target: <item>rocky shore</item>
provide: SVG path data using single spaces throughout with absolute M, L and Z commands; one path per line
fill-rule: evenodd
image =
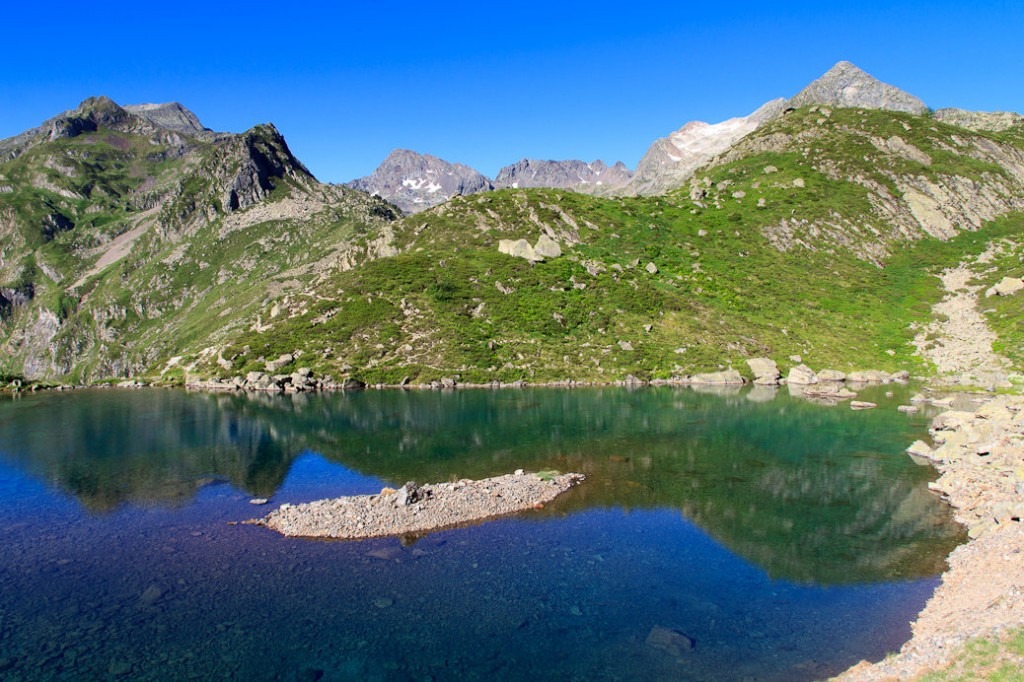
M 361 539 L 389 536 L 419 534 L 541 507 L 562 493 L 585 480 L 583 474 L 550 472 L 528 473 L 518 470 L 513 474 L 478 480 L 464 480 L 420 486 L 411 481 L 398 489 L 384 488 L 379 494 L 342 497 L 297 505 L 285 504 L 265 517 L 247 522 L 268 527 L 286 536 L 344 539 Z
M 1024 626 L 1024 446 L 1024 396 L 1000 396 L 982 402 L 974 412 L 947 411 L 934 418 L 930 431 L 934 446 L 918 441 L 907 450 L 913 456 L 928 459 L 942 474 L 930 487 L 954 507 L 957 520 L 968 528 L 970 542 L 956 549 L 949 557 L 949 570 L 943 575 L 942 582 L 912 627 L 913 637 L 898 654 L 876 664 L 861 663 L 838 678 L 844 682 L 867 682 L 909 680 L 947 665 L 969 639 L 997 635 L 1008 629 Z
M 869 370 L 846 373 L 835 370 L 825 369 L 816 372 L 802 363 L 792 368 L 787 377 L 783 377 L 775 362 L 767 358 L 756 358 L 746 361 L 753 376 L 752 381 L 734 369 L 645 380 L 630 374 L 621 380 L 592 381 L 568 379 L 548 382 L 528 382 L 524 380 L 505 382 L 497 380 L 484 383 L 462 382 L 459 376 L 445 377 L 424 383 L 413 383 L 407 379 L 397 384 L 367 384 L 351 377 L 337 382 L 330 376 L 317 377 L 310 368 L 302 367 L 288 374 L 254 371 L 243 377 L 219 378 L 191 378 L 185 386 L 191 390 L 212 391 L 248 391 L 278 393 L 315 392 L 371 389 L 396 389 L 451 390 L 461 388 L 487 388 L 491 389 L 536 387 L 645 386 L 740 386 L 750 383 L 759 386 L 783 386 L 817 387 L 801 389 L 809 393 L 843 394 L 841 388 L 845 385 L 856 387 L 872 384 L 906 383 L 911 375 L 905 370 L 892 373 L 876 370 Z M 276 369 L 278 364 L 290 355 L 267 364 Z M 854 397 L 852 393 L 842 397 Z

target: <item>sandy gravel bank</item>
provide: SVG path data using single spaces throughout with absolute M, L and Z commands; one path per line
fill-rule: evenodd
M 396 490 L 385 488 L 379 494 L 343 497 L 296 505 L 285 504 L 265 517 L 251 522 L 271 528 L 287 536 L 357 539 L 421 533 L 541 507 L 584 479 L 583 474 L 525 473 L 520 470 L 515 473 L 481 480 L 465 480 L 419 486 L 410 482 Z

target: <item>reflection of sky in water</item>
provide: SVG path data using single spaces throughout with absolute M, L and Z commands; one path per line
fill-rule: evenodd
M 909 637 L 908 623 L 934 589 L 935 578 L 815 588 L 769 577 L 772 572 L 725 549 L 735 544 L 748 556 L 773 558 L 767 548 L 793 540 L 754 537 L 775 530 L 771 522 L 746 535 L 726 523 L 695 525 L 685 517 L 705 519 L 739 499 L 763 506 L 778 487 L 834 483 L 830 470 L 920 478 L 920 471 L 857 463 L 874 459 L 855 451 L 852 464 L 825 455 L 819 472 L 795 478 L 794 470 L 767 460 L 737 472 L 725 452 L 719 493 L 663 504 L 701 472 L 654 399 L 644 435 L 627 433 L 640 422 L 622 414 L 645 410 L 643 396 L 595 415 L 585 392 L 554 393 L 565 410 L 508 399 L 514 409 L 564 420 L 575 402 L 603 425 L 612 445 L 602 444 L 593 424 L 562 423 L 546 457 L 593 466 L 592 486 L 541 513 L 438 533 L 405 547 L 393 539 L 348 543 L 283 539 L 259 527 L 232 525 L 281 503 L 377 491 L 381 485 L 436 474 L 506 466 L 521 446 L 513 429 L 493 435 L 484 430 L 495 397 L 460 398 L 461 408 L 472 410 L 467 434 L 451 432 L 456 419 L 433 412 L 437 395 L 410 406 L 390 397 L 363 411 L 331 411 L 332 400 L 297 411 L 267 401 L 265 407 L 169 392 L 177 414 L 209 428 L 191 430 L 183 460 L 147 441 L 151 470 L 130 458 L 120 461 L 132 482 L 93 472 L 80 449 L 63 458 L 38 449 L 43 441 L 22 430 L 19 452 L 0 446 L 0 562 L 5 585 L 0 602 L 0 671 L 6 679 L 102 678 L 122 673 L 134 679 L 216 678 L 343 679 L 566 678 L 576 675 L 602 679 L 815 679 L 870 656 L 877 659 Z M 698 643 L 683 662 L 644 643 L 653 626 L 680 629 Z M 879 508 L 936 518 L 864 477 L 852 489 Z M 940 533 L 937 541 L 918 540 L 918 563 L 936 565 L 955 536 Z M 270 507 L 252 507 L 250 481 L 265 486 L 267 470 L 277 476 Z M 769 439 L 770 429 L 749 422 L 764 415 L 756 411 L 745 416 L 748 442 Z M 690 423 L 711 419 L 721 408 L 687 405 L 682 411 Z M 110 503 L 98 510 L 66 493 L 76 486 Z M 438 453 L 459 440 L 467 443 L 473 462 Z M 372 467 L 401 442 L 406 449 L 374 476 Z M 6 404 L 0 407 L 0 436 L 17 426 Z M 864 518 L 857 513 L 823 523 L 834 531 Z M 907 426 L 882 418 L 877 426 L 884 436 Z M 120 501 L 96 486 L 110 480 Z M 862 530 L 878 535 L 893 531 L 869 524 Z M 196 401 L 204 407 L 190 413 L 180 402 Z M 426 419 L 445 433 L 413 426 Z M 781 405 L 797 413 L 805 406 L 787 402 Z M 72 400 L 109 399 L 82 394 Z M 801 511 L 813 507 L 796 495 Z M 775 508 L 762 513 L 782 520 Z

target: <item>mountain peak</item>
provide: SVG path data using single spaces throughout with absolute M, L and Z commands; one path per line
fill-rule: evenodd
M 407 213 L 415 213 L 442 203 L 455 196 L 475 193 L 492 189 L 492 182 L 476 170 L 463 164 L 449 162 L 434 156 L 398 147 L 390 153 L 371 175 L 351 181 L 347 186 L 377 195 L 394 204 Z
M 919 99 L 895 87 L 879 81 L 849 61 L 839 61 L 819 78 L 811 83 L 789 101 L 789 105 L 794 108 L 813 105 L 826 105 L 840 107 L 854 107 L 906 112 L 916 114 L 921 114 L 927 112 L 927 106 Z

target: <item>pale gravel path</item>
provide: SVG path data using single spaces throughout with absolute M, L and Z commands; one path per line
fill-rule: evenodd
M 916 335 L 914 342 L 918 354 L 934 364 L 940 375 L 957 378 L 960 382 L 994 387 L 1004 385 L 1010 368 L 1009 361 L 993 352 L 992 343 L 997 339 L 978 308 L 978 293 L 982 286 L 969 284 L 975 275 L 968 261 L 942 272 L 940 276 L 948 296 L 933 307 L 933 321 Z M 985 263 L 992 258 L 992 247 L 975 260 Z

